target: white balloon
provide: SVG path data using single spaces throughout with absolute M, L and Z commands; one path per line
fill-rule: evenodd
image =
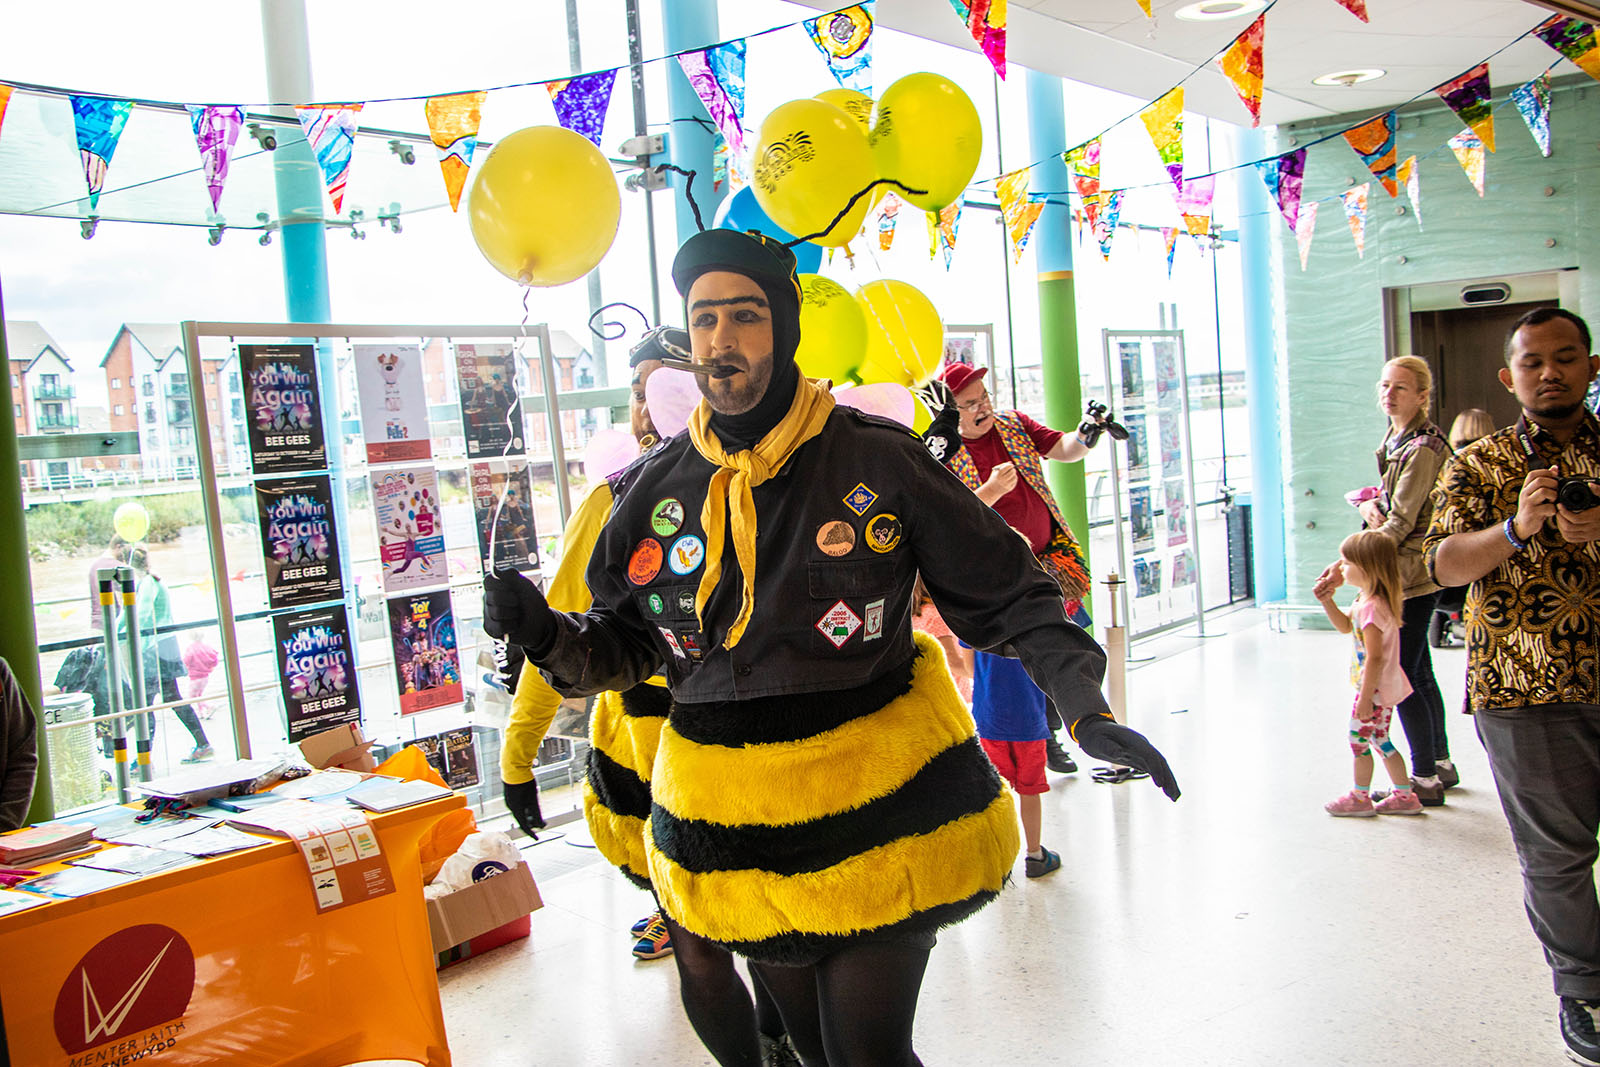
M 640 455 L 639 443 L 630 432 L 616 430 L 600 430 L 590 439 L 586 447 L 584 462 L 586 475 L 591 482 L 603 480 L 620 471 Z
M 854 408 L 866 413 L 894 420 L 909 428 L 914 424 L 915 408 L 913 397 L 909 389 L 897 383 L 885 383 L 881 382 L 862 385 L 847 385 L 836 388 L 834 394 L 836 403 Z
M 646 381 L 646 404 L 652 422 L 663 439 L 683 432 L 686 428 L 690 414 L 701 398 L 694 374 L 662 366 L 651 374 Z

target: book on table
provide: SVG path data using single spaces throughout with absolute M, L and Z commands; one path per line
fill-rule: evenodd
M 14 866 L 82 851 L 90 846 L 94 831 L 92 826 L 51 824 L 26 828 L 0 837 L 0 865 Z

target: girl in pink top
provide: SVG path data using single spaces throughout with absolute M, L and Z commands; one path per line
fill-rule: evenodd
M 1357 691 L 1349 727 L 1349 741 L 1354 757 L 1354 789 L 1324 806 L 1336 817 L 1369 817 L 1377 814 L 1416 815 L 1423 811 L 1403 760 L 1388 736 L 1395 707 L 1413 692 L 1400 663 L 1399 632 L 1403 590 L 1394 541 L 1371 529 L 1351 535 L 1340 545 L 1340 559 L 1313 588 L 1329 620 L 1340 632 L 1354 634 L 1355 644 L 1350 678 Z M 1375 805 L 1369 795 L 1374 768 L 1373 749 L 1378 752 L 1394 785 L 1393 793 Z M 1346 580 L 1360 592 L 1347 615 L 1333 601 L 1333 591 Z

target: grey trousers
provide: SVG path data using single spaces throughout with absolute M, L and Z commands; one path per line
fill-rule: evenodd
M 1485 710 L 1474 715 L 1479 737 L 1483 742 L 1520 861 L 1527 915 L 1552 969 L 1555 992 L 1561 996 L 1600 1000 L 1600 904 L 1597 900 L 1594 871 L 1600 844 L 1600 706 L 1589 704 L 1553 704 L 1521 710 Z

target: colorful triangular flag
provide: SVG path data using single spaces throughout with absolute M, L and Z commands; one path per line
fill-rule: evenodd
M 1343 132 L 1343 136 L 1392 198 L 1398 195 L 1398 186 L 1395 179 L 1397 120 L 1396 112 L 1391 111 L 1360 124 Z
M 573 78 L 545 83 L 559 124 L 563 127 L 584 136 L 598 147 L 601 143 L 604 127 L 617 71 L 612 69 L 577 76 Z
M 1541 23 L 1533 32 L 1551 47 L 1567 58 L 1593 78 L 1600 79 L 1600 51 L 1592 25 L 1579 19 L 1556 15 Z
M 1183 151 L 1182 136 L 1184 96 L 1184 87 L 1180 84 L 1140 111 L 1140 117 L 1148 132 L 1169 177 L 1180 192 L 1183 187 Z
M 1144 14 L 1148 18 L 1153 18 L 1153 16 L 1151 0 L 1137 0 Z
M 1316 200 L 1302 205 L 1294 230 L 1302 272 L 1306 270 L 1316 223 L 1318 204 Z
M 4 116 L 12 94 L 14 87 L 9 85 L 0 84 L 0 129 L 3 129 Z
M 1264 32 L 1265 13 L 1239 35 L 1217 60 L 1222 71 L 1231 81 L 1240 99 L 1252 116 L 1252 127 L 1259 126 L 1263 78 Z
M 938 212 L 926 212 L 930 233 L 930 259 L 937 252 L 942 250 L 947 272 L 951 266 L 963 201 L 959 199 Z
M 1493 116 L 1489 101 L 1491 94 L 1489 68 L 1486 61 L 1435 89 L 1436 93 L 1480 139 L 1489 151 L 1495 151 Z
M 342 203 L 352 159 L 357 112 L 364 106 L 360 103 L 326 106 L 296 105 L 296 113 L 323 175 L 336 215 L 342 211 Z
M 1209 235 L 1211 227 L 1211 210 L 1215 186 L 1215 174 L 1208 174 L 1185 180 L 1182 190 L 1178 196 L 1178 207 L 1189 233 L 1198 240 Z
M 96 208 L 107 170 L 131 111 L 132 101 L 73 95 L 69 97 L 73 111 L 76 140 L 87 185 L 91 210 Z
M 230 154 L 239 136 L 243 121 L 243 109 L 236 106 L 191 106 L 187 107 L 200 154 L 214 212 L 220 210 L 220 199 L 228 171 Z
M 879 212 L 878 221 L 878 237 L 880 249 L 884 251 L 890 250 L 894 237 L 901 200 L 892 190 L 885 193 Z
M 1175 258 L 1175 253 L 1179 231 L 1176 227 L 1160 227 L 1165 248 L 1167 276 L 1170 281 L 1172 275 Z
M 1348 224 L 1358 252 L 1358 257 L 1364 259 L 1365 229 L 1368 207 L 1368 196 L 1371 183 L 1363 183 L 1358 186 L 1346 191 L 1341 197 Z
M 1486 147 L 1474 131 L 1467 128 L 1448 140 L 1448 145 L 1481 198 L 1485 192 Z
M 1291 230 L 1295 228 L 1302 196 L 1307 149 L 1299 149 L 1277 157 L 1259 161 L 1255 164 Z
M 1419 229 L 1422 229 L 1421 201 L 1419 168 L 1416 156 L 1409 156 L 1397 169 L 1398 180 L 1406 189 Z
M 1551 153 L 1550 108 L 1551 99 L 1547 72 L 1513 90 L 1511 96 L 1526 124 L 1544 156 L 1548 157 Z
M 481 109 L 488 91 L 471 92 L 431 97 L 425 101 L 425 112 L 432 142 L 435 147 L 452 210 L 458 210 L 459 200 L 475 150 L 477 134 L 481 120 Z
M 1104 260 L 1109 261 L 1112 243 L 1118 223 L 1124 194 L 1123 190 L 1106 191 L 1101 194 L 1101 210 L 1096 235 Z
M 1097 221 L 1099 210 L 1101 139 L 1097 137 L 1092 140 L 1065 152 L 1062 157 L 1068 168 L 1077 191 L 1082 201 L 1082 213 L 1087 225 L 1093 227 Z
M 1336 1 L 1365 23 L 1369 21 L 1368 13 L 1366 7 L 1366 0 L 1338 0 Z
M 745 74 L 746 40 L 740 39 L 714 47 L 677 56 L 679 63 L 691 86 L 703 104 L 717 129 L 727 141 L 734 161 L 742 160 L 745 155 L 743 121 L 745 102 Z
M 874 27 L 873 0 L 804 21 L 803 27 L 823 56 L 838 84 L 870 95 L 872 86 L 871 71 L 871 40 Z
M 1006 30 L 1008 13 L 1007 0 L 950 0 L 951 6 L 967 27 L 972 37 L 989 60 L 1001 80 L 1005 79 Z
M 1030 167 L 1023 167 L 1003 175 L 997 182 L 997 196 L 1012 248 L 1015 261 L 1019 261 L 1032 229 L 1043 209 L 1043 203 L 1031 200 L 1028 195 L 1028 188 Z

